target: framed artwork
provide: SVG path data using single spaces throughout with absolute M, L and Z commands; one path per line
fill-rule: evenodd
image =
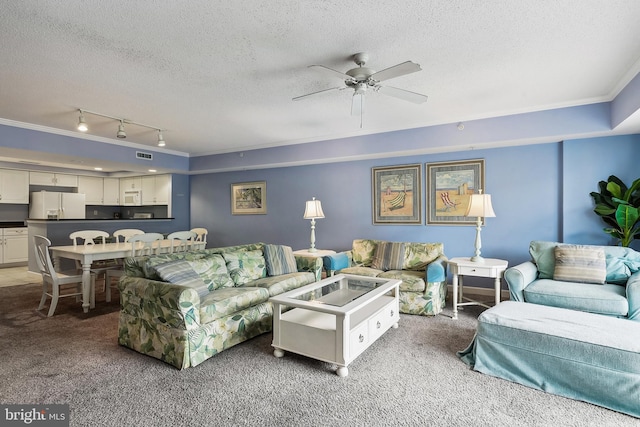
M 477 219 L 464 216 L 468 207 L 471 194 L 478 193 L 478 190 L 484 190 L 484 159 L 475 159 L 462 161 L 431 163 L 426 163 L 427 175 L 427 224 L 440 225 L 475 225 Z
M 258 182 L 253 182 L 237 183 L 231 184 L 231 211 L 232 215 L 259 214 L 267 214 L 266 193 L 266 181 L 260 181 Z
M 421 210 L 422 204 L 421 200 L 422 190 L 421 186 L 422 164 L 407 165 L 386 167 L 372 167 L 373 224 L 422 224 Z

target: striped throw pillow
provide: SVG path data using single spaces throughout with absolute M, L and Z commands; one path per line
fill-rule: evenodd
M 276 276 L 285 274 L 296 273 L 297 271 L 297 264 L 291 247 L 282 245 L 267 244 L 263 248 L 267 271 L 269 276 Z
M 392 270 L 402 270 L 405 256 L 404 242 L 379 242 L 376 248 L 372 263 L 372 268 L 385 271 Z
M 604 248 L 585 245 L 560 245 L 555 248 L 555 267 L 553 277 L 554 280 L 585 283 L 600 284 L 605 283 L 606 275 L 606 261 Z
M 154 267 L 160 277 L 165 281 L 170 283 L 193 288 L 196 290 L 201 298 L 209 293 L 209 288 L 187 261 L 181 260 L 177 260 L 158 265 Z

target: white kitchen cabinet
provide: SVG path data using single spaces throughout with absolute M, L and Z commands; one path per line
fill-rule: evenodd
M 6 169 L 0 169 L 0 203 L 7 204 L 29 204 L 29 171 Z
M 103 178 L 103 205 L 114 206 L 119 205 L 120 197 L 120 179 L 116 178 Z
M 61 187 L 78 187 L 78 176 L 76 175 L 62 174 L 46 172 L 35 172 L 31 171 L 33 172 L 29 172 L 29 184 L 32 185 L 60 186 Z
M 142 185 L 142 205 L 168 205 L 169 203 L 171 192 L 171 175 L 157 175 L 155 176 L 143 176 L 141 181 Z
M 27 227 L 14 227 L 8 228 L 0 229 L 0 264 L 20 263 L 28 262 L 28 236 Z
M 85 176 L 78 176 L 78 193 L 85 193 L 85 203 L 88 205 L 102 205 L 103 203 L 104 190 L 103 185 L 103 178 L 99 177 Z

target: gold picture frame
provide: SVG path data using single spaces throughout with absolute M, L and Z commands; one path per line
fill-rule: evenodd
M 427 225 L 476 225 L 476 218 L 464 216 L 468 207 L 471 194 L 477 194 L 479 189 L 484 190 L 484 169 L 485 164 L 484 159 L 475 159 L 458 161 L 430 163 L 426 163 L 427 179 Z
M 407 165 L 372 168 L 372 207 L 373 224 L 399 224 L 409 225 L 422 224 L 422 164 L 411 164 Z
M 235 183 L 231 184 L 231 211 L 232 215 L 244 215 L 267 214 L 266 185 L 266 181 L 258 181 L 254 182 Z

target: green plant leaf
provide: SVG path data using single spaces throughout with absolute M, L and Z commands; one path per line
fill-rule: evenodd
M 619 205 L 616 211 L 616 219 L 622 231 L 623 230 L 632 230 L 635 225 L 638 221 L 639 215 L 638 209 L 634 207 L 627 205 Z
M 618 204 L 630 205 L 629 204 L 627 200 L 619 199 L 615 197 L 613 197 L 612 200 L 613 201 Z
M 614 175 L 610 175 L 608 179 L 608 182 L 612 182 L 616 184 L 620 189 L 620 193 L 622 194 L 626 192 L 627 191 L 627 187 L 621 179 Z
M 613 214 L 616 212 L 616 208 L 613 208 L 604 204 L 597 204 L 594 210 L 597 214 L 601 216 L 605 216 Z
M 624 197 L 625 200 L 630 201 L 632 196 L 634 192 L 640 190 L 640 178 L 639 178 L 634 181 L 629 189 L 625 192 Z
M 609 182 L 606 187 L 607 191 L 613 195 L 613 197 L 618 198 L 622 198 L 623 194 L 620 185 L 614 182 Z

